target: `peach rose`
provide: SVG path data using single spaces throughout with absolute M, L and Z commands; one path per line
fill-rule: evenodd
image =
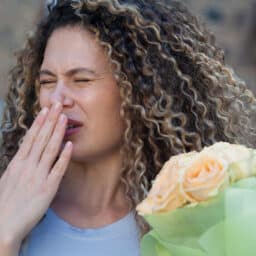
M 182 154 L 171 157 L 164 165 L 154 181 L 151 189 L 146 199 L 143 200 L 136 208 L 139 214 L 143 215 L 152 213 L 157 212 L 166 212 L 177 208 L 182 206 L 186 203 L 186 199 L 183 194 L 180 190 L 180 184 L 182 180 L 181 174 L 180 170 L 185 169 L 189 166 L 192 160 L 198 152 L 189 152 L 191 153 Z
M 187 202 L 191 203 L 195 203 L 209 199 L 211 196 L 215 196 L 221 188 L 222 189 L 229 184 L 228 183 L 227 162 L 217 157 L 206 154 L 198 154 L 198 157 L 186 171 L 185 169 L 182 186 L 182 191 L 184 196 L 187 200 Z
M 219 142 L 209 147 L 205 147 L 200 153 L 194 152 L 186 153 L 171 157 L 165 164 L 157 176 L 147 197 L 138 205 L 136 209 L 140 215 L 155 213 L 167 212 L 183 206 L 187 204 L 196 203 L 206 200 L 216 195 L 221 190 L 229 185 L 230 175 L 227 170 L 230 164 L 243 159 L 247 159 L 250 155 L 250 150 L 242 145 L 236 145 L 223 142 Z M 243 170 L 244 176 L 249 176 L 245 167 L 245 170 Z M 239 174 L 241 177 L 241 167 L 239 170 Z

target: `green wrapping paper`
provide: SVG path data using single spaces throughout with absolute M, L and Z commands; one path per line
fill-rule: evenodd
M 206 202 L 203 202 L 193 206 L 188 206 L 174 210 L 168 213 L 144 215 L 144 217 L 151 226 L 152 230 L 144 236 L 141 242 L 141 256 L 256 256 L 256 177 L 250 177 L 238 181 L 223 191 L 216 197 Z

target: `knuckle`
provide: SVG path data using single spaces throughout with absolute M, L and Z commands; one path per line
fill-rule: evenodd
M 64 164 L 67 160 L 68 158 L 67 154 L 64 153 L 66 152 L 62 152 L 60 157 L 59 160 L 61 164 Z
M 38 143 L 39 142 L 43 142 L 45 139 L 45 135 L 43 133 L 39 133 L 38 137 L 37 138 Z
M 35 138 L 35 135 L 33 129 L 31 128 L 32 129 L 28 130 L 23 139 L 22 143 L 24 143 L 28 140 L 31 140 Z
M 26 146 L 24 145 L 22 146 L 21 144 L 21 146 L 18 150 L 16 154 L 13 158 L 14 161 L 21 161 L 25 160 L 27 156 L 26 155 L 26 151 L 24 147 Z
M 7 169 L 8 172 L 17 171 L 18 167 L 22 164 L 19 162 L 19 163 L 16 161 L 11 161 L 8 166 Z
M 26 139 L 31 136 L 33 135 L 33 131 L 32 126 L 31 128 L 27 130 L 23 138 Z
M 32 127 L 38 128 L 41 127 L 42 123 L 41 117 L 40 119 L 38 114 L 37 116 L 34 120 Z
M 44 146 L 45 145 L 46 145 L 49 140 L 50 135 L 48 134 L 42 133 L 41 135 L 40 133 L 37 139 L 39 144 Z
M 58 147 L 56 142 L 54 141 L 51 143 L 50 143 L 46 149 L 46 153 L 48 150 L 49 153 L 53 153 L 57 151 Z
M 63 169 L 63 167 L 65 164 L 65 158 L 64 160 L 61 156 L 61 158 L 59 158 L 56 164 L 55 169 L 58 173 L 59 172 Z

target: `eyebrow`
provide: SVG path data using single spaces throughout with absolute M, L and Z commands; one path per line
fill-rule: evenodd
M 78 73 L 85 72 L 83 73 L 88 73 L 94 75 L 100 75 L 95 72 L 95 71 L 88 68 L 83 67 L 79 67 L 77 68 L 71 69 L 66 72 L 65 73 L 66 76 L 72 76 Z M 50 71 L 46 69 L 44 69 L 39 71 L 39 76 L 44 75 L 46 75 L 56 77 L 56 75 Z

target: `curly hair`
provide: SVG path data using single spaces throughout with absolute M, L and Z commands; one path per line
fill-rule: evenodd
M 256 110 L 256 100 L 252 92 L 248 90 L 245 84 L 234 75 L 230 69 L 225 66 L 223 51 L 215 45 L 214 36 L 180 3 L 175 1 L 137 0 L 93 0 L 63 1 L 59 0 L 55 6 L 49 8 L 49 15 L 42 20 L 37 27 L 35 32 L 30 35 L 24 48 L 17 53 L 17 63 L 10 72 L 10 84 L 3 126 L 3 144 L 1 150 L 1 172 L 5 169 L 17 150 L 26 131 L 31 125 L 39 109 L 38 95 L 39 91 L 38 78 L 38 72 L 43 59 L 47 41 L 55 29 L 67 26 L 79 26 L 92 32 L 107 53 L 110 61 L 117 67 L 114 74 L 120 88 L 122 103 L 120 113 L 126 124 L 124 135 L 122 176 L 121 181 L 126 188 L 125 192 L 132 210 L 147 194 L 153 181 L 165 162 L 172 156 L 177 154 L 201 149 L 218 141 L 243 144 L 255 148 L 256 136 L 255 124 Z M 140 216 L 135 215 L 142 235 L 150 229 Z

